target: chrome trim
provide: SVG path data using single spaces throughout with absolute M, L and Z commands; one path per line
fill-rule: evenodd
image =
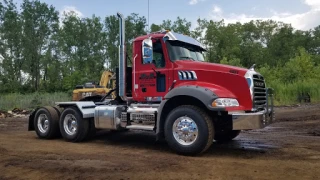
M 195 121 L 189 117 L 185 116 L 182 116 L 175 120 L 175 121 L 172 127 L 172 132 L 175 139 L 179 144 L 184 145 L 191 145 L 197 140 L 198 136 L 198 127 Z
M 109 129 L 114 130 L 121 129 L 121 113 L 126 110 L 125 109 L 124 106 L 114 106 L 105 105 L 101 106 L 97 106 L 95 109 L 94 118 L 95 127 L 98 129 Z
M 37 124 L 38 128 L 41 133 L 46 133 L 48 130 L 50 126 L 49 119 L 46 114 L 40 114 L 37 120 Z
M 139 86 L 138 85 L 137 83 L 136 85 L 136 72 L 135 68 L 136 68 L 135 62 L 136 58 L 138 55 L 137 53 L 133 59 L 133 66 L 134 68 L 133 73 L 134 71 L 134 77 L 133 75 L 134 79 L 134 92 L 137 97 L 136 92 L 136 88 L 137 90 Z
M 119 32 L 120 30 L 119 39 L 120 43 L 119 48 L 119 83 L 119 96 L 120 96 L 122 100 L 126 101 L 127 100 L 126 93 L 126 87 L 125 89 L 126 83 L 126 66 L 127 68 L 125 56 L 126 52 L 125 42 L 125 22 L 124 18 L 122 14 L 118 12 L 117 14 L 119 18 Z
M 134 113 L 149 114 L 153 114 L 159 110 L 157 108 L 149 107 L 128 107 L 127 112 L 130 113 Z
M 64 130 L 68 135 L 72 136 L 76 134 L 77 132 L 78 126 L 76 117 L 72 114 L 67 114 L 64 119 L 63 122 L 63 126 Z
M 154 126 L 150 125 L 130 125 L 125 127 L 128 129 L 140 130 L 153 131 L 154 130 Z
M 195 71 L 178 71 L 179 80 L 197 80 L 197 76 Z
M 197 80 L 197 76 L 195 72 L 196 71 L 190 71 L 192 74 L 195 80 Z
M 55 104 L 60 107 L 73 106 L 77 106 L 81 113 L 83 118 L 90 118 L 94 117 L 94 113 L 95 109 L 94 109 L 96 106 L 94 102 L 90 101 L 72 101 L 68 102 L 56 102 Z
M 266 106 L 266 93 L 267 87 L 266 89 L 266 84 L 262 75 L 254 70 L 255 69 L 251 68 L 246 73 L 244 77 L 247 79 L 250 79 L 251 83 L 249 88 L 251 96 L 252 104 L 252 111 L 255 111 L 264 109 Z M 255 86 L 258 84 L 254 82 L 259 82 L 259 85 L 263 84 L 263 86 Z
M 228 113 L 232 116 L 233 126 L 233 130 L 245 130 L 260 129 L 265 127 L 271 124 L 275 121 L 275 115 L 273 102 L 273 98 L 272 89 L 268 87 L 267 92 L 267 101 L 265 109 L 261 111 L 257 112 L 246 113 L 242 113 L 234 112 L 235 113 L 230 112 Z

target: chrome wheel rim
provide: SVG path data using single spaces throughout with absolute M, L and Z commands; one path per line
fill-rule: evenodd
M 198 128 L 196 123 L 190 117 L 184 116 L 175 120 L 172 130 L 174 137 L 177 142 L 182 145 L 190 145 L 194 143 L 197 139 L 198 135 Z
M 37 126 L 40 132 L 42 133 L 46 133 L 48 131 L 49 127 L 49 120 L 46 114 L 40 114 L 37 121 Z
M 76 134 L 77 130 L 77 122 L 75 116 L 71 114 L 67 114 L 64 119 L 64 124 L 63 128 L 64 126 L 64 130 L 68 135 L 72 135 L 71 136 Z

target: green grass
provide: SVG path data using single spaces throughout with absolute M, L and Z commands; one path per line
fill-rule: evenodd
M 311 103 L 319 103 L 320 101 L 320 81 L 316 79 L 313 80 L 301 81 L 288 84 L 283 83 L 278 81 L 272 82 L 271 82 L 267 85 L 275 90 L 274 95 L 275 101 L 275 105 L 290 105 L 300 103 L 299 100 L 299 95 L 302 94 L 308 94 L 310 95 Z
M 62 92 L 59 92 L 55 93 L 39 93 L 21 94 L 17 93 L 9 94 L 0 94 L 0 110 L 11 110 L 15 108 L 23 109 L 28 110 L 35 108 L 38 106 L 50 105 L 54 105 L 54 102 L 63 101 L 70 101 L 72 97 L 71 98 L 71 94 Z

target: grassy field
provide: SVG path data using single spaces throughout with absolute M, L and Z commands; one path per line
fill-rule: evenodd
M 71 94 L 62 92 L 58 92 L 60 93 L 42 93 L 22 94 L 16 93 L 10 94 L 0 95 L 0 110 L 11 110 L 15 108 L 23 109 L 27 110 L 32 109 L 38 106 L 47 105 L 54 105 L 54 102 L 61 101 L 70 101 L 71 99 Z
M 268 87 L 272 87 L 273 88 L 275 92 L 274 93 L 275 105 L 289 105 L 301 103 L 304 103 L 304 100 L 310 98 L 311 103 L 316 103 L 320 102 L 320 84 L 318 80 L 307 80 L 309 81 L 304 81 L 287 84 L 284 84 L 280 82 L 276 82 L 276 81 L 269 84 Z

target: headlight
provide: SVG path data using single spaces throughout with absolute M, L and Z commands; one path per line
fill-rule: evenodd
M 236 99 L 228 98 L 219 98 L 215 100 L 212 103 L 212 107 L 235 107 L 239 106 L 239 104 L 237 100 Z

